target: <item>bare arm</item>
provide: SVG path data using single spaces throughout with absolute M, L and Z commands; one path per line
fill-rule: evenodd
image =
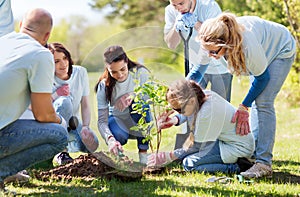
M 166 34 L 164 35 L 164 39 L 169 48 L 174 49 L 178 46 L 181 40 L 181 38 L 179 34 L 175 29 L 176 29 L 176 23 L 173 28 Z M 200 31 L 199 30 L 202 24 L 201 22 L 197 21 L 194 26 L 194 28 L 196 31 Z
M 61 118 L 57 115 L 53 107 L 52 102 L 51 94 L 49 93 L 31 93 L 31 106 L 33 114 L 36 120 L 40 122 L 59 123 L 61 122 Z
M 91 116 L 90 105 L 89 100 L 89 96 L 83 96 L 81 102 L 81 111 L 82 121 L 82 125 L 83 127 L 86 126 L 88 127 L 90 124 Z
M 178 32 L 176 32 L 175 28 L 175 24 L 174 26 L 168 33 L 164 35 L 164 39 L 167 45 L 170 49 L 175 49 L 179 44 L 181 40 L 181 38 Z

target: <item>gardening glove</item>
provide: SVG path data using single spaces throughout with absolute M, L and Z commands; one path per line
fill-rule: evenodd
M 133 97 L 131 93 L 126 93 L 117 100 L 114 106 L 116 109 L 122 112 L 123 111 L 129 106 L 130 106 L 133 100 Z
M 161 167 L 170 163 L 174 160 L 172 159 L 171 158 L 171 152 L 159 152 L 158 154 L 154 153 L 150 154 L 147 158 L 147 167 L 155 167 L 153 166 Z
M 56 90 L 56 94 L 59 96 L 69 96 L 70 94 L 69 85 L 67 84 L 65 84 L 63 85 Z
M 192 13 L 186 12 L 188 13 L 183 14 L 182 18 L 181 19 L 185 25 L 186 27 L 191 28 L 189 27 L 194 27 L 197 21 L 198 21 L 197 19 L 197 15 Z
M 95 152 L 98 147 L 99 143 L 97 138 L 95 134 L 92 129 L 91 129 L 87 126 L 83 126 L 80 133 L 81 137 L 81 139 L 83 143 L 88 150 L 88 151 L 92 153 L 93 152 Z
M 236 134 L 243 135 L 248 135 L 246 134 L 250 133 L 249 120 L 248 121 L 249 115 L 248 108 L 242 104 L 240 104 L 238 108 L 231 121 L 232 123 L 236 123 Z
M 171 111 L 166 111 L 161 114 L 161 115 L 157 117 L 157 121 L 158 131 L 162 130 L 160 129 L 165 129 L 169 128 L 174 125 L 178 123 L 178 119 L 175 117 L 168 117 L 175 112 L 173 111 L 175 110 L 169 110 Z
M 176 32 L 183 31 L 188 32 L 189 30 L 187 26 L 186 28 L 186 26 L 182 19 L 183 15 L 184 14 L 179 14 L 176 19 L 176 21 L 175 28 Z
M 123 148 L 119 141 L 117 141 L 114 137 L 110 137 L 108 140 L 107 144 L 108 144 L 109 151 L 115 155 L 118 156 L 119 154 L 119 152 L 123 152 Z

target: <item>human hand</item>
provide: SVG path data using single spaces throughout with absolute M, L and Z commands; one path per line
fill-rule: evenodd
M 129 106 L 130 106 L 133 100 L 133 97 L 131 93 L 126 93 L 117 100 L 114 106 L 116 109 L 122 112 L 123 111 Z
M 249 115 L 248 110 L 244 105 L 240 104 L 239 107 L 235 113 L 231 121 L 232 123 L 236 123 L 236 134 L 242 135 L 246 135 L 251 132 L 250 130 L 249 123 L 249 119 L 248 121 Z
M 147 158 L 147 167 L 155 167 L 153 166 L 161 167 L 168 164 L 172 162 L 174 160 L 171 157 L 171 152 L 159 152 L 158 154 L 154 153 L 150 154 Z
M 160 129 L 165 129 L 169 128 L 174 125 L 177 124 L 178 121 L 176 117 L 168 117 L 175 112 L 173 111 L 175 110 L 171 110 L 163 112 L 160 116 L 157 117 L 157 121 L 158 131 L 162 130 Z
M 82 141 L 87 149 L 88 149 L 89 152 L 93 152 L 97 149 L 99 144 L 98 140 L 95 139 L 96 136 L 95 135 L 93 131 L 87 126 L 83 126 L 81 130 L 81 137 Z
M 63 85 L 56 90 L 56 94 L 59 96 L 69 96 L 70 95 L 69 84 L 65 84 Z
M 114 137 L 110 137 L 108 141 L 108 147 L 110 152 L 117 156 L 118 154 L 119 156 L 119 151 L 123 152 L 123 148 L 119 141 L 117 141 Z
M 184 14 L 183 15 L 181 19 L 184 23 L 186 27 L 194 27 L 197 21 L 198 21 L 197 16 L 196 14 L 190 13 L 188 12 Z
M 178 19 L 177 17 L 176 30 L 177 32 L 182 31 L 188 31 L 190 27 L 194 27 L 197 21 L 197 15 L 190 13 L 184 13 L 186 14 L 179 15 Z

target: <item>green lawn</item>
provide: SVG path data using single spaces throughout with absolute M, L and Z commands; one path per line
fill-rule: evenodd
M 133 182 L 121 182 L 117 180 L 111 180 L 99 179 L 88 182 L 79 179 L 75 179 L 71 182 L 55 181 L 44 182 L 34 179 L 23 185 L 14 184 L 8 186 L 9 189 L 16 191 L 18 195 L 23 196 L 123 196 L 182 196 L 186 197 L 191 196 L 300 196 L 300 156 L 299 152 L 300 148 L 300 121 L 299 116 L 300 112 L 300 108 L 292 109 L 281 99 L 279 94 L 276 104 L 277 116 L 277 129 L 275 146 L 273 151 L 274 157 L 273 167 L 274 171 L 274 175 L 272 179 L 261 179 L 249 184 L 244 183 L 240 183 L 234 179 L 232 182 L 225 183 L 207 183 L 206 180 L 213 175 L 209 174 L 193 173 L 184 173 L 180 167 L 175 165 L 166 173 L 158 175 L 147 175 L 143 177 L 141 181 Z M 248 88 L 246 79 L 239 80 L 234 77 L 232 93 L 232 103 L 236 106 L 240 103 Z M 170 150 L 174 148 L 175 133 L 180 132 L 180 128 L 167 130 L 163 132 L 163 136 L 161 150 Z M 96 98 L 95 94 L 91 92 L 92 114 L 92 121 L 91 125 L 92 129 L 98 133 L 97 126 L 97 111 Z M 135 140 L 131 140 L 128 144 L 124 146 L 127 155 L 137 160 L 137 150 Z M 167 83 L 179 77 L 181 75 L 163 75 L 158 72 L 155 74 L 158 79 L 168 79 Z M 99 76 L 99 73 L 90 73 L 90 84 L 92 92 L 95 84 Z M 108 149 L 99 134 L 100 144 L 99 151 Z M 214 176 L 222 176 L 225 174 L 218 174 Z M 233 175 L 226 175 L 232 178 Z

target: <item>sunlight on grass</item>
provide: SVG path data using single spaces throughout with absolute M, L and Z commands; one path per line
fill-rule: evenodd
M 300 125 L 300 121 L 299 116 L 300 112 L 300 108 L 291 109 L 284 101 L 279 94 L 275 104 L 277 113 L 277 130 L 274 151 L 274 160 L 273 164 L 274 174 L 272 179 L 261 179 L 249 184 L 241 183 L 234 179 L 233 175 L 226 175 L 232 178 L 232 181 L 224 183 L 216 182 L 211 184 L 205 181 L 212 176 L 224 176 L 224 174 L 218 174 L 214 175 L 210 174 L 184 172 L 180 166 L 176 165 L 169 167 L 168 172 L 157 175 L 144 175 L 141 181 L 133 182 L 121 182 L 117 180 L 108 180 L 99 178 L 89 182 L 77 178 L 71 181 L 56 181 L 52 180 L 46 181 L 40 181 L 33 178 L 30 182 L 22 185 L 14 184 L 8 185 L 8 188 L 15 191 L 22 196 L 125 196 L 177 196 L 181 197 L 198 196 L 269 196 L 300 196 L 300 156 L 299 152 L 300 148 L 300 135 L 299 131 Z M 100 142 L 100 145 L 97 151 L 107 151 L 107 146 L 100 135 L 97 126 L 97 105 L 96 96 L 93 89 L 99 77 L 100 73 L 89 73 L 91 91 L 90 96 L 92 112 L 92 120 L 90 126 L 96 132 Z M 237 106 L 242 101 L 249 88 L 248 77 L 234 77 L 232 91 L 232 105 Z M 161 151 L 173 150 L 174 146 L 176 133 L 182 132 L 180 127 L 174 127 L 176 128 L 163 131 Z M 130 157 L 137 161 L 138 160 L 136 140 L 129 140 L 128 144 L 124 145 L 125 153 Z M 181 76 L 179 75 L 169 75 L 159 72 L 155 73 L 159 77 L 165 79 L 169 82 Z M 71 153 L 72 157 L 76 157 L 83 153 Z

